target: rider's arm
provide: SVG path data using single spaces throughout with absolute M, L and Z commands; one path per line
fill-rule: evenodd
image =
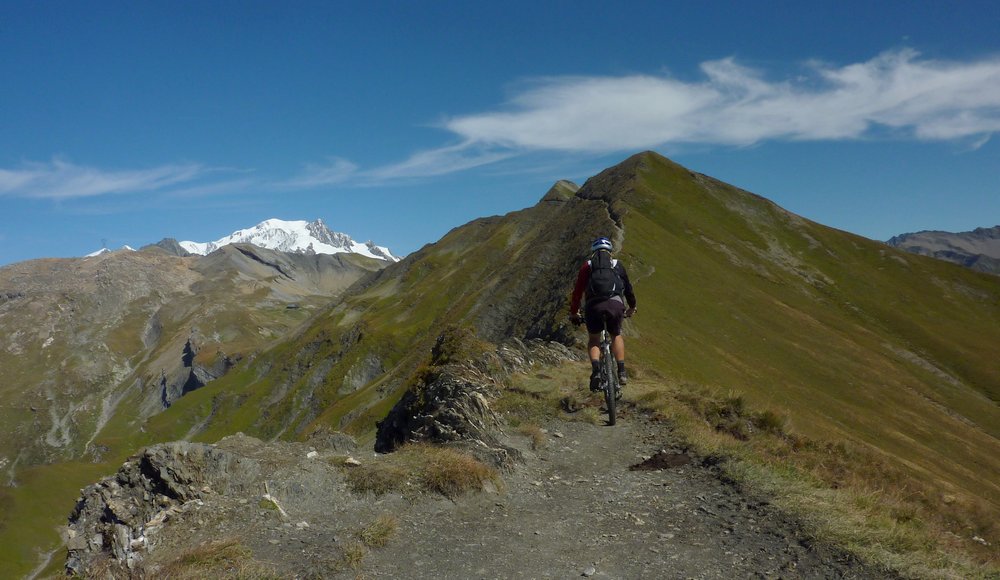
M 577 313 L 580 306 L 581 299 L 587 284 L 590 269 L 589 262 L 585 262 L 579 270 L 576 282 L 573 290 L 570 307 L 570 315 Z
M 623 265 L 619 261 L 616 266 L 624 284 L 624 295 L 629 307 L 633 309 L 636 307 L 636 299 L 631 282 Z

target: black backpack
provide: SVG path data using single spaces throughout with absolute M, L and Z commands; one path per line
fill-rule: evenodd
M 605 250 L 598 250 L 591 259 L 591 271 L 587 289 L 588 300 L 601 299 L 607 299 L 617 295 L 622 295 L 624 291 L 624 284 L 613 264 L 610 253 Z

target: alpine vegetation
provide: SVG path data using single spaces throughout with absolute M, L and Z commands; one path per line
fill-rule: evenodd
M 0 558 L 24 575 L 37 566 L 38 551 L 53 553 L 50 573 L 67 564 L 83 575 L 92 561 L 153 574 L 225 533 L 226 551 L 286 576 L 326 577 L 351 569 L 358 574 L 439 577 L 607 574 L 614 577 L 800 575 L 804 577 L 988 577 L 996 574 L 1000 513 L 999 279 L 812 222 L 757 196 L 644 151 L 590 178 L 581 186 L 560 180 L 533 207 L 469 222 L 399 261 L 348 254 L 323 255 L 318 248 L 347 246 L 301 221 L 293 236 L 278 224 L 234 233 L 233 239 L 282 245 L 289 253 L 236 242 L 203 257 L 181 257 L 164 247 L 0 270 L 0 322 L 7 338 L 0 351 L 8 405 L 0 408 L 14 444 L 0 448 L 9 484 L 0 490 Z M 611 239 L 628 272 L 640 308 L 623 326 L 629 349 L 629 377 L 613 428 L 596 419 L 602 402 L 587 390 L 586 334 L 568 320 L 570 292 L 595 237 Z M 78 295 L 51 282 L 68 269 L 86 286 Z M 363 525 L 388 512 L 393 517 L 349 546 Z M 61 538 L 51 531 L 74 514 Z

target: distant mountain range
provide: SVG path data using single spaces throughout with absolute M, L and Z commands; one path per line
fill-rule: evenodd
M 967 232 L 923 231 L 898 235 L 887 241 L 888 245 L 916 254 L 928 256 L 949 261 L 980 271 L 1000 275 L 1000 225 L 989 228 L 978 228 Z
M 249 228 L 238 230 L 229 235 L 211 242 L 177 241 L 171 237 L 151 245 L 156 246 L 174 255 L 207 255 L 218 249 L 231 244 L 247 243 L 261 248 L 290 253 L 315 254 L 327 254 L 352 253 L 384 261 L 395 262 L 400 260 L 387 247 L 379 246 L 370 240 L 364 244 L 354 241 L 349 235 L 331 231 L 320 218 L 310 223 L 304 220 L 290 221 L 271 218 Z M 87 255 L 92 257 L 111 251 L 105 248 Z M 130 246 L 124 246 L 121 250 L 134 251 Z

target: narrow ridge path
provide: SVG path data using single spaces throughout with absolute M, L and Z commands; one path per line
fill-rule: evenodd
M 629 470 L 652 455 L 682 463 L 687 459 L 665 426 L 627 411 L 616 427 L 558 421 L 547 424 L 548 444 L 538 451 L 523 448 L 527 463 L 505 477 L 507 487 L 502 493 L 469 494 L 454 501 L 436 498 L 418 502 L 399 515 L 400 531 L 386 546 L 367 555 L 361 572 L 368 577 L 405 578 L 568 578 L 586 576 L 597 578 L 880 578 L 891 576 L 871 570 L 843 551 L 812 543 L 793 520 L 785 517 L 764 500 L 749 497 L 717 476 L 716 470 L 697 461 L 665 469 Z

